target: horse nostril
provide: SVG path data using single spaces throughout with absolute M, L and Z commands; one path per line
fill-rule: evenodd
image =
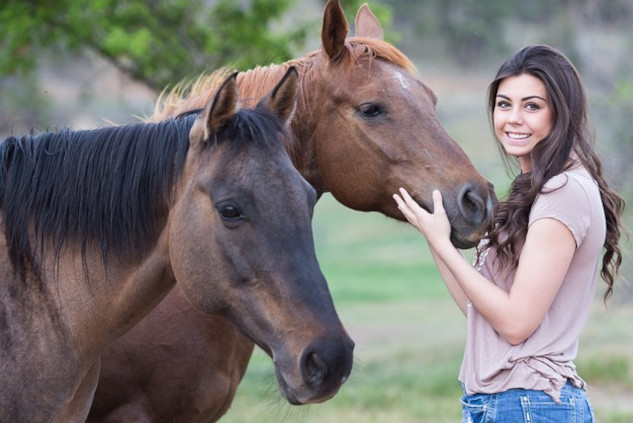
M 480 224 L 483 220 L 487 218 L 487 202 L 477 191 L 475 187 L 469 184 L 465 184 L 461 189 L 458 200 L 458 207 L 461 214 L 466 220 L 473 223 Z
M 319 387 L 327 377 L 327 367 L 323 361 L 318 354 L 314 353 L 309 353 L 306 357 L 304 364 L 304 377 L 305 381 L 310 387 L 315 388 Z

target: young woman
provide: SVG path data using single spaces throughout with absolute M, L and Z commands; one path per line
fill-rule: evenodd
M 520 173 L 514 180 L 506 199 L 497 204 L 487 234 L 479 245 L 474 268 L 449 241 L 450 226 L 443 208 L 440 191 L 433 192 L 434 213 L 425 212 L 403 188 L 394 198 L 404 215 L 426 238 L 441 275 L 451 295 L 468 320 L 466 348 L 459 377 L 466 391 L 462 400 L 463 422 L 594 422 L 593 412 L 585 391 L 585 383 L 578 374 L 574 364 L 581 332 L 593 302 L 598 269 L 607 285 L 604 301 L 611 295 L 621 261 L 619 243 L 624 202 L 606 183 L 588 129 L 585 94 L 578 73 L 566 57 L 551 47 L 536 45 L 521 49 L 502 65 L 488 90 L 488 105 L 494 132 L 505 159 L 519 164 Z

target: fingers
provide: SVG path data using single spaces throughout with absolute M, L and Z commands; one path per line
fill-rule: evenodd
M 400 187 L 399 192 L 401 194 L 394 194 L 393 197 L 397 204 L 399 209 L 408 222 L 415 226 L 418 230 L 422 230 L 422 221 L 430 215 L 426 210 L 419 206 L 419 205 L 410 195 L 406 189 Z
M 407 218 L 408 220 L 412 220 L 407 216 L 407 212 L 412 218 L 416 213 L 420 213 L 420 211 L 424 211 L 418 204 L 410 195 L 404 188 L 399 188 L 400 195 L 396 194 L 393 196 L 397 203 L 399 208 Z
M 450 227 L 443 204 L 442 196 L 439 190 L 433 190 L 432 195 L 433 209 L 433 213 L 430 213 L 419 205 L 404 188 L 399 188 L 399 193 L 393 194 L 393 197 L 397 204 L 398 208 L 406 219 L 410 223 L 420 231 L 429 241 L 438 239 L 442 237 L 448 237 L 450 234 Z
M 405 189 L 401 187 L 400 189 L 399 187 L 399 191 L 405 201 L 408 200 L 412 200 L 412 198 L 406 189 Z
M 429 213 L 421 207 L 419 205 L 410 195 L 407 190 L 403 188 L 399 188 L 399 194 L 394 194 L 393 197 L 397 204 L 398 204 L 398 208 L 404 212 L 405 208 L 415 213 L 432 214 Z M 434 209 L 433 213 L 439 212 L 445 213 L 442 196 L 440 190 L 433 190 L 432 195 Z
M 397 194 L 393 194 L 392 196 L 396 202 L 398 206 L 399 210 L 400 209 L 406 204 L 404 204 L 404 200 Z
M 417 202 L 411 197 L 407 190 L 403 188 L 399 188 L 399 191 L 402 198 L 407 207 L 413 211 L 420 212 L 418 211 L 422 209 L 421 208 Z
M 394 194 L 393 197 L 397 204 L 399 209 L 407 220 L 411 223 L 415 225 L 415 215 L 413 211 L 411 209 L 405 202 L 398 194 Z
M 443 202 L 441 192 L 438 190 L 434 190 L 432 194 L 434 206 L 434 213 L 440 212 L 445 213 L 444 207 L 443 206 Z

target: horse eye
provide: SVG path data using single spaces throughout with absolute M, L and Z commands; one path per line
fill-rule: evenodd
M 233 205 L 222 205 L 218 210 L 220 215 L 222 219 L 230 221 L 240 220 L 239 219 L 243 217 L 239 209 Z
M 359 110 L 363 117 L 370 118 L 374 118 L 378 116 L 383 113 L 383 109 L 378 105 L 374 103 L 365 103 L 361 105 L 360 105 L 358 110 Z

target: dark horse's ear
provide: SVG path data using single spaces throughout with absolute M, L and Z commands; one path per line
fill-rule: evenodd
M 298 70 L 292 65 L 286 72 L 278 84 L 273 89 L 270 93 L 259 102 L 259 106 L 265 107 L 269 111 L 278 116 L 281 121 L 285 124 L 289 121 L 295 109 L 296 102 L 299 83 Z
M 372 38 L 382 40 L 384 39 L 384 33 L 380 23 L 369 7 L 367 3 L 364 3 L 358 10 L 355 20 L 355 35 L 358 37 Z
M 192 144 L 199 142 L 203 142 L 209 139 L 211 135 L 220 131 L 225 124 L 234 116 L 238 109 L 238 101 L 239 95 L 237 87 L 237 72 L 233 72 L 221 85 L 214 96 L 209 102 L 202 113 L 198 116 L 190 133 L 190 140 Z
M 233 72 L 222 84 L 216 93 L 213 99 L 208 106 L 209 110 L 206 117 L 207 127 L 210 133 L 217 132 L 234 116 L 238 109 L 238 101 L 239 95 L 237 85 L 237 72 Z
M 344 55 L 346 51 L 344 43 L 348 32 L 348 24 L 343 11 L 338 0 L 329 0 L 324 10 L 323 23 L 321 37 L 323 49 L 331 61 L 339 61 Z

